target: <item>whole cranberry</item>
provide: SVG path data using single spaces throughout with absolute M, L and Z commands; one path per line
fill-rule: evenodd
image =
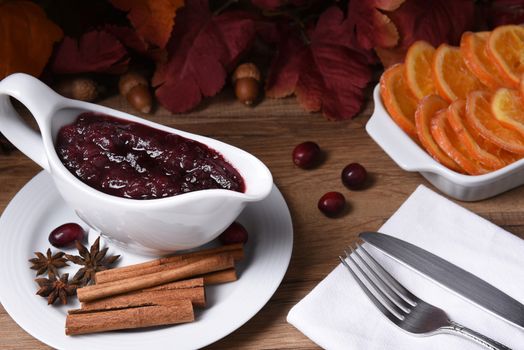
M 49 242 L 54 246 L 58 248 L 67 246 L 72 245 L 76 241 L 82 241 L 84 238 L 85 232 L 83 228 L 79 225 L 75 223 L 66 223 L 56 228 L 50 233 L 49 238 Z
M 320 160 L 321 155 L 321 151 L 319 146 L 316 142 L 308 141 L 300 144 L 295 147 L 292 154 L 293 162 L 299 167 L 305 169 L 311 168 L 318 164 Z
M 342 171 L 341 175 L 341 179 L 345 186 L 351 189 L 357 189 L 362 187 L 366 181 L 367 177 L 367 172 L 365 168 L 361 164 L 357 163 L 351 163 L 345 167 Z
M 339 215 L 343 212 L 346 203 L 345 198 L 340 192 L 328 192 L 322 196 L 318 202 L 318 209 L 325 215 L 329 217 L 335 217 Z
M 218 238 L 221 243 L 225 245 L 240 243 L 246 243 L 248 240 L 248 232 L 241 224 L 237 222 L 233 222 Z

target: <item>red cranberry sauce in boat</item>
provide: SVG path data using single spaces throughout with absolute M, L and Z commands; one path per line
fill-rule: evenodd
M 134 199 L 149 199 L 162 198 L 205 189 L 225 189 L 240 192 L 245 192 L 244 180 L 235 168 L 218 152 L 199 142 L 141 124 L 127 121 L 106 115 L 88 112 L 80 114 L 75 122 L 64 126 L 59 130 L 56 141 L 56 147 L 59 158 L 69 171 L 86 184 L 98 190 L 111 195 Z

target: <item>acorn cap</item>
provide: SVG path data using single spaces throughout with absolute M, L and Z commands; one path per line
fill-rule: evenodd
M 252 78 L 259 82 L 261 78 L 259 69 L 258 69 L 256 65 L 252 63 L 245 63 L 240 65 L 239 65 L 234 72 L 232 78 L 233 82 L 234 82 L 239 79 L 248 78 Z

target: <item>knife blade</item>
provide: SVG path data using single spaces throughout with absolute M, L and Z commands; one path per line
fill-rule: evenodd
M 392 236 L 376 232 L 363 232 L 358 236 L 364 241 L 374 246 L 387 255 L 410 268 L 435 281 L 446 288 L 465 298 L 485 310 L 512 324 L 524 329 L 524 305 L 478 277 L 447 261 L 421 248 Z

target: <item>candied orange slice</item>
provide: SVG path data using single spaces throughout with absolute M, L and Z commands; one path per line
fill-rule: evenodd
M 520 85 L 520 93 L 522 98 L 524 99 L 524 73 L 521 78 Z
M 428 95 L 436 93 L 431 72 L 431 67 L 435 50 L 435 48 L 430 44 L 424 41 L 417 41 L 411 45 L 407 52 L 404 65 L 405 67 L 405 79 L 411 91 L 419 100 Z
M 495 117 L 504 125 L 519 132 L 524 136 L 524 104 L 519 91 L 505 88 L 501 88 L 496 91 L 493 97 L 491 105 L 492 111 Z
M 519 158 L 517 155 L 506 151 L 485 139 L 473 128 L 465 121 L 465 114 L 466 100 L 455 100 L 448 108 L 447 118 L 450 125 L 470 156 L 476 159 L 485 167 L 492 170 L 495 170 L 515 161 Z
M 431 120 L 438 110 L 445 109 L 448 105 L 448 103 L 440 97 L 436 95 L 428 95 L 419 102 L 415 115 L 417 134 L 421 143 L 428 153 L 436 160 L 445 166 L 455 171 L 462 172 L 462 170 L 453 159 L 450 158 L 447 154 L 443 152 L 435 141 L 431 133 L 430 128 Z
M 485 85 L 493 89 L 503 86 L 503 81 L 500 77 L 497 69 L 493 65 L 487 55 L 485 50 L 487 41 L 491 32 L 480 32 L 476 33 L 466 32 L 461 36 L 460 50 L 467 68 Z
M 471 71 L 467 68 L 459 48 L 450 46 L 446 44 L 442 44 L 435 51 L 432 68 L 433 76 L 438 94 L 450 102 L 459 99 L 465 99 L 468 93 L 471 91 L 483 89 L 483 85 Z
M 412 94 L 404 80 L 403 73 L 404 69 L 403 64 L 397 64 L 387 69 L 382 75 L 380 81 L 380 91 L 383 102 L 392 119 L 396 122 L 399 127 L 411 137 L 416 140 L 417 136 L 414 117 L 417 106 L 417 100 Z
M 470 175 L 480 175 L 488 172 L 488 170 L 482 166 L 478 160 L 471 157 L 457 135 L 449 124 L 447 117 L 448 110 L 444 109 L 436 112 L 435 116 L 431 119 L 431 133 L 434 139 L 441 149 L 452 159 Z
M 521 76 L 524 72 L 524 27 L 517 25 L 504 25 L 493 30 L 490 35 L 486 47 L 486 52 L 492 63 L 498 70 L 502 78 L 509 87 L 518 88 Z
M 505 127 L 500 121 L 496 119 L 491 110 L 491 106 L 492 94 L 484 91 L 475 91 L 468 94 L 466 105 L 466 121 L 485 138 L 500 147 L 510 152 L 524 155 L 524 137 L 519 133 L 514 130 Z

